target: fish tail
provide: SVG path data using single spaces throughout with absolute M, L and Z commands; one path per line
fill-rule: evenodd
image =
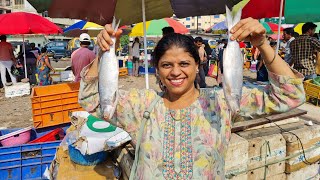
M 233 26 L 239 22 L 241 18 L 242 12 L 242 8 L 240 8 L 237 12 L 233 19 L 233 24 L 234 22 Z
M 227 22 L 228 32 L 230 32 L 230 31 L 233 26 L 233 19 L 232 14 L 229 8 L 228 7 L 227 5 L 226 7 L 226 14 L 227 18 L 226 16 L 227 21 L 225 22 Z
M 113 16 L 112 27 L 113 28 L 114 28 L 116 24 L 116 20 L 115 16 Z
M 240 21 L 242 12 L 242 11 L 241 7 L 236 14 L 234 15 L 236 16 L 233 16 L 231 10 L 226 6 L 227 25 L 229 34 L 228 37 L 229 35 L 229 39 L 231 35 L 230 30 Z

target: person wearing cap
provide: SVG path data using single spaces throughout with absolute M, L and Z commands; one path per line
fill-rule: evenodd
M 88 48 L 91 42 L 91 40 L 90 36 L 86 33 L 82 33 L 79 38 L 80 42 L 80 48 L 73 52 L 71 56 L 71 64 L 72 71 L 75 77 L 75 82 L 79 82 L 81 79 L 80 72 L 81 74 L 82 69 L 93 61 L 96 56 L 95 53 Z
M 306 22 L 302 27 L 302 34 L 290 43 L 290 49 L 292 56 L 292 60 L 294 67 L 297 71 L 301 73 L 305 76 L 305 80 L 312 79 L 316 77 L 316 67 L 315 69 L 316 55 L 319 51 L 320 53 L 320 41 L 312 36 L 314 35 L 317 25 L 311 22 Z

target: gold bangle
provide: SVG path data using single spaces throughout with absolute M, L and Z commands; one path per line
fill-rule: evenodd
M 274 52 L 274 56 L 271 62 L 268 63 L 264 62 L 266 66 L 267 65 L 271 65 L 274 61 L 276 57 L 276 52 Z

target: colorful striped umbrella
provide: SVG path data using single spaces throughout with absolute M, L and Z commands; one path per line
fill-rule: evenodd
M 304 23 L 298 23 L 300 24 L 296 24 L 294 27 L 294 31 L 301 35 L 302 33 L 302 25 L 303 27 Z M 317 34 L 320 30 L 320 22 L 318 22 L 314 23 L 317 25 L 316 32 Z
M 103 28 L 104 27 L 95 23 L 82 20 L 64 29 L 64 35 L 74 37 L 78 36 L 82 33 L 87 33 L 91 36 L 97 36 L 97 35 Z
M 216 24 L 211 27 L 212 30 L 227 30 L 228 28 L 225 21 L 221 21 L 223 22 L 220 22 Z
M 267 34 L 273 34 L 278 31 L 278 24 L 267 22 L 259 22 L 264 26 L 265 30 L 266 28 Z M 281 27 L 280 26 L 280 30 L 283 31 L 283 28 Z
M 282 17 L 286 17 L 285 18 L 286 23 L 292 24 L 306 22 L 316 22 L 320 21 L 320 11 L 319 0 L 309 0 L 305 1 L 299 0 L 284 0 L 283 8 L 282 13 Z M 242 18 L 252 17 L 257 19 L 275 17 L 279 17 L 280 11 L 281 0 L 251 0 L 249 1 L 244 1 L 247 3 L 241 3 L 244 7 L 242 13 Z
M 177 21 L 171 18 L 165 18 L 161 19 L 148 21 L 146 23 L 146 35 L 149 36 L 161 36 L 162 34 L 162 28 L 170 26 L 174 29 L 175 33 L 179 33 L 184 34 L 188 33 L 189 31 L 184 25 Z M 130 36 L 142 36 L 144 35 L 143 30 L 143 23 L 137 23 L 132 29 Z

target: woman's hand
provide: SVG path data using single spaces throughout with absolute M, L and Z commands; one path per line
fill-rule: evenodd
M 111 39 L 112 36 L 115 36 L 116 38 L 116 49 L 118 48 L 119 42 L 119 38 L 123 30 L 119 29 L 115 32 L 111 25 L 112 24 L 108 24 L 106 25 L 105 25 L 103 30 L 98 34 L 97 38 L 97 42 L 100 47 L 102 51 L 108 51 L 113 44 L 113 41 Z
M 266 30 L 263 26 L 258 20 L 251 18 L 248 18 L 240 20 L 233 28 L 232 28 L 230 33 L 232 34 L 231 39 L 231 40 L 235 40 L 239 41 L 248 40 L 250 41 L 252 45 L 258 47 L 262 45 L 266 42 L 267 42 L 266 35 Z
M 247 18 L 240 21 L 232 28 L 230 33 L 232 34 L 231 39 L 231 40 L 235 40 L 239 41 L 248 40 L 250 41 L 252 45 L 257 47 L 262 55 L 263 60 L 268 70 L 278 75 L 282 75 L 289 76 L 293 78 L 297 78 L 293 72 L 287 64 L 279 55 L 275 53 L 275 51 L 269 44 L 266 38 L 266 31 L 262 24 L 260 24 L 258 20 L 250 18 Z

